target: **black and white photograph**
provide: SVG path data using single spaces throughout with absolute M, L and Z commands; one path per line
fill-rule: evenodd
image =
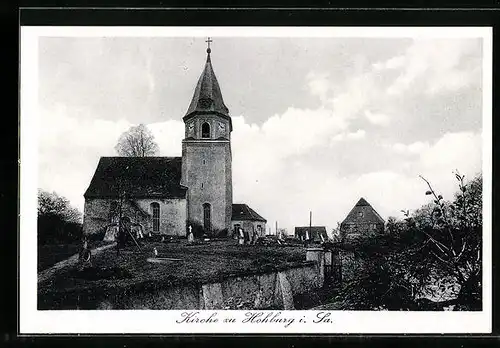
M 491 32 L 486 28 L 213 28 L 140 28 L 55 27 L 44 30 L 25 28 L 21 51 L 21 163 L 21 215 L 21 311 L 38 318 L 39 330 L 53 330 L 49 318 L 53 314 L 63 328 L 74 314 L 82 325 L 104 333 L 111 318 L 123 318 L 124 324 L 113 330 L 161 330 L 201 332 L 247 332 L 274 330 L 290 332 L 389 332 L 383 321 L 402 329 L 412 315 L 425 315 L 414 330 L 487 332 L 491 317 Z

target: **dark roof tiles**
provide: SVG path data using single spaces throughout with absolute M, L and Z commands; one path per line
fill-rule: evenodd
M 186 119 L 198 112 L 204 112 L 202 113 L 212 112 L 216 113 L 230 120 L 229 111 L 223 100 L 221 90 L 211 64 L 210 54 L 208 54 L 206 63 L 203 71 L 199 79 L 191 102 L 184 118 Z
M 249 205 L 243 204 L 233 204 L 232 207 L 232 220 L 241 220 L 260 221 L 267 222 L 267 220 L 265 219 L 248 206 Z
M 89 186 L 84 195 L 85 198 L 118 197 L 122 191 L 128 198 L 145 198 L 149 197 L 168 198 L 185 198 L 187 188 L 181 185 L 180 186 L 182 157 L 101 157 L 96 170 Z
M 360 198 L 356 205 L 352 209 L 342 223 L 342 224 L 351 223 L 363 223 L 361 224 L 372 223 L 385 224 L 384 220 L 373 208 L 364 198 Z

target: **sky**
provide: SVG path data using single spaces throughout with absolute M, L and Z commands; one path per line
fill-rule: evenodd
M 311 210 L 313 225 L 325 225 L 329 232 L 343 220 L 360 197 L 364 197 L 386 221 L 389 216 L 401 217 L 401 210 L 414 209 L 428 202 L 427 186 L 418 176 L 423 175 L 445 199 L 452 199 L 457 186 L 453 173 L 456 169 L 470 178 L 481 171 L 482 129 L 482 40 L 478 38 L 300 38 L 214 37 L 212 44 L 212 64 L 233 122 L 232 143 L 233 165 L 233 203 L 246 203 L 267 219 L 274 232 L 275 223 L 293 233 L 293 226 L 308 225 Z M 40 121 L 38 147 L 38 187 L 67 197 L 83 213 L 83 197 L 101 156 L 116 156 L 114 147 L 121 133 L 140 123 L 146 124 L 155 136 L 162 156 L 180 156 L 184 127 L 183 120 L 206 59 L 206 37 L 186 37 L 40 37 L 38 43 L 38 116 Z

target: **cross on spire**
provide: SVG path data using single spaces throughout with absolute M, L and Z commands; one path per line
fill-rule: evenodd
M 211 41 L 212 43 L 213 41 L 209 36 L 205 42 L 207 42 L 208 45 L 207 52 L 209 55 L 211 52 L 210 45 Z

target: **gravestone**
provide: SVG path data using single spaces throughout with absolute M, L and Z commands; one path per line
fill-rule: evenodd
M 193 226 L 189 225 L 188 230 L 188 243 L 193 243 L 194 241 L 194 236 L 192 231 L 192 227 Z
M 238 237 L 239 245 L 243 245 L 244 243 L 244 233 L 242 228 L 239 228 L 238 231 Z
M 106 228 L 106 232 L 104 237 L 103 240 L 106 241 L 115 241 L 117 240 L 118 230 L 118 226 L 116 225 L 111 225 Z

